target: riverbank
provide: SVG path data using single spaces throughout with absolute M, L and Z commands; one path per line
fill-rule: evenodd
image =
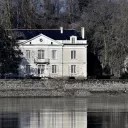
M 85 97 L 89 96 L 93 94 L 103 93 L 114 94 L 121 94 L 123 93 L 128 94 L 128 81 L 116 80 L 83 80 L 85 81 L 77 80 L 37 80 L 33 80 L 27 79 L 21 80 L 1 79 L 0 82 L 0 97 Z

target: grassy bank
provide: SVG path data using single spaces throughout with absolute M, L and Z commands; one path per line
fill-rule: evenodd
M 88 80 L 84 81 L 78 80 L 68 80 L 70 81 L 62 80 L 33 80 L 27 79 L 29 80 L 0 80 L 0 97 L 68 97 L 72 96 L 79 97 L 83 97 L 88 96 L 92 94 L 99 93 L 107 93 L 120 94 L 124 93 L 127 94 L 128 92 L 128 82 L 126 79 L 125 81 L 119 80 Z

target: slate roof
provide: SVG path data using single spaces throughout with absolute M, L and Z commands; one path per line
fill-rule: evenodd
M 12 31 L 10 32 L 15 33 L 16 37 L 16 39 L 20 39 L 27 40 L 39 35 L 39 34 L 43 34 L 55 40 L 69 40 L 71 35 L 77 36 L 78 41 L 79 40 L 82 40 L 81 36 L 79 34 L 76 30 L 63 30 L 63 34 L 61 34 L 59 28 L 58 30 L 50 29 L 46 30 L 36 29 L 38 30 L 32 29 L 33 30 L 25 29 L 19 29 L 15 30 L 17 29 L 14 29 L 10 30 L 6 30 L 8 31 Z

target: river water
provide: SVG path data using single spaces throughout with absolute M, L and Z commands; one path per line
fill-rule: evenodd
M 96 95 L 86 98 L 1 98 L 0 101 L 0 128 L 128 128 L 128 97 L 125 95 L 116 96 L 104 95 Z

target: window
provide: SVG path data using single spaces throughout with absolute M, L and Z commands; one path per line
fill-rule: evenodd
M 41 37 L 40 42 L 43 42 L 43 39 Z
M 57 51 L 56 50 L 52 50 L 52 59 L 57 59 Z
M 45 65 L 38 65 L 38 74 L 43 74 L 45 69 Z
M 56 73 L 57 71 L 57 66 L 56 65 L 52 65 L 52 73 Z
M 29 74 L 30 74 L 30 65 L 26 65 L 26 73 Z
M 26 58 L 29 59 L 30 59 L 30 50 L 26 50 Z
M 72 44 L 75 44 L 75 39 L 76 38 L 72 37 Z
M 76 51 L 71 51 L 71 59 L 76 59 Z
M 44 59 L 44 50 L 38 50 L 38 59 Z
M 74 73 L 72 74 L 76 73 L 76 65 L 71 65 L 71 73 Z

